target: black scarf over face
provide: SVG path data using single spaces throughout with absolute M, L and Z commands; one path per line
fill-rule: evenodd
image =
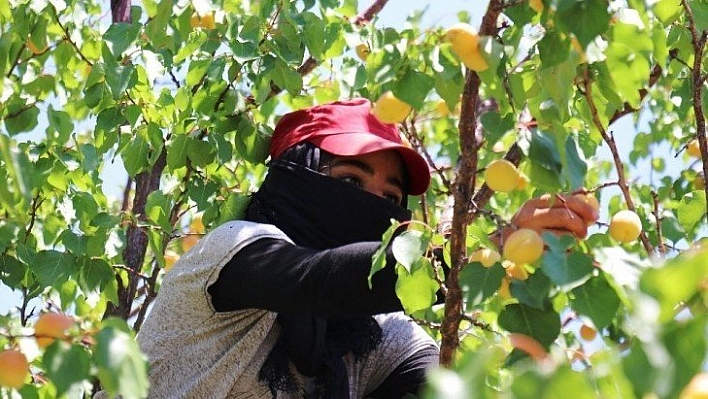
M 308 143 L 304 143 L 287 150 L 270 165 L 269 172 L 260 188 L 253 196 L 246 215 L 247 220 L 276 225 L 298 245 L 318 250 L 331 248 L 362 241 L 378 241 L 391 224 L 391 219 L 402 221 L 411 220 L 410 211 L 350 184 L 316 172 L 330 163 L 331 155 Z M 283 333 L 260 370 L 259 379 L 267 383 L 274 397 L 277 391 L 293 392 L 298 391 L 305 396 L 330 397 L 349 397 L 348 377 L 342 356 L 350 352 L 356 356 L 363 356 L 375 348 L 381 340 L 381 329 L 372 317 L 341 320 L 329 320 L 302 313 L 279 313 L 277 320 Z M 301 374 L 315 378 L 316 386 L 315 392 L 306 393 L 303 387 L 299 387 L 289 369 L 289 362 L 293 363 Z

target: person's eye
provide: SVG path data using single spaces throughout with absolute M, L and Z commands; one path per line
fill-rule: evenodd
M 383 197 L 387 200 L 397 205 L 400 205 L 402 200 L 402 196 L 397 194 L 387 194 Z
M 363 187 L 362 181 L 358 178 L 354 176 L 341 176 L 343 177 L 339 177 L 339 180 L 353 185 L 360 188 L 364 188 Z

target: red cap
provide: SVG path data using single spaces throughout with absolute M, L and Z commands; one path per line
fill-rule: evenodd
M 383 123 L 371 113 L 371 104 L 368 99 L 356 98 L 354 99 L 314 106 L 285 114 L 276 125 L 271 141 L 270 154 L 272 159 L 277 158 L 285 149 L 302 142 L 309 142 L 330 153 L 340 156 L 350 156 L 366 154 L 383 150 L 394 150 L 400 154 L 406 166 L 410 182 L 409 195 L 421 195 L 427 190 L 430 180 L 429 166 L 423 157 L 403 142 L 395 125 Z

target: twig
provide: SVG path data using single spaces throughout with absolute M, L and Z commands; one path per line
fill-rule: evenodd
M 656 221 L 656 230 L 658 243 L 658 250 L 660 254 L 664 257 L 666 253 L 666 248 L 663 241 L 661 223 L 662 219 L 659 212 L 659 202 L 658 193 L 652 189 L 651 193 L 654 206 L 653 211 L 654 217 Z
M 706 139 L 706 126 L 702 100 L 702 96 L 703 88 L 702 83 L 704 79 L 701 73 L 702 62 L 704 50 L 708 36 L 708 32 L 703 31 L 699 38 L 692 11 L 687 0 L 682 0 L 682 4 L 686 12 L 692 39 L 694 54 L 694 61 L 692 69 L 693 87 L 693 106 L 696 123 L 696 138 L 698 141 L 701 154 L 702 164 L 704 176 L 708 177 L 708 143 Z M 704 185 L 704 192 L 708 199 L 708 185 Z M 708 221 L 708 200 L 706 205 L 707 209 L 705 215 Z
M 624 171 L 624 165 L 620 158 L 619 152 L 613 135 L 607 132 L 600 120 L 598 112 L 592 96 L 592 82 L 586 70 L 583 81 L 584 93 L 587 102 L 590 108 L 593 122 L 596 127 L 599 131 L 604 140 L 608 145 L 612 154 L 614 163 L 618 176 L 618 185 L 624 197 L 628 209 L 636 212 L 636 208 L 630 194 Z M 646 250 L 649 256 L 653 256 L 654 251 L 644 231 L 640 232 L 640 239 Z

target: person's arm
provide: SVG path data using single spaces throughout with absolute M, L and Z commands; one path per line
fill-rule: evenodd
M 337 319 L 360 317 L 380 313 L 403 310 L 395 292 L 395 261 L 389 248 L 387 255 L 387 266 L 373 276 L 371 290 L 367 281 L 372 261 L 372 256 L 382 243 L 366 242 L 352 244 L 328 250 L 318 251 L 296 246 L 283 240 L 266 238 L 255 241 L 242 249 L 224 267 L 217 281 L 208 288 L 215 309 L 221 312 L 252 308 L 264 309 L 279 312 L 307 313 L 326 318 Z

